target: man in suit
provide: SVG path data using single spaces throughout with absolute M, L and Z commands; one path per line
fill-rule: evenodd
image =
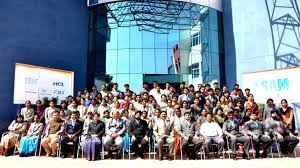
M 260 157 L 259 148 L 260 150 L 260 146 L 261 142 L 264 146 L 262 157 L 265 158 L 267 158 L 267 152 L 272 143 L 272 141 L 265 128 L 265 126 L 262 122 L 257 120 L 257 115 L 256 113 L 252 113 L 250 117 L 251 120 L 246 122 L 245 125 L 245 129 L 246 133 L 252 137 L 252 140 L 255 147 L 256 154 L 255 158 L 259 158 Z
M 162 110 L 159 121 L 158 119 L 153 129 L 153 134 L 155 135 L 157 144 L 158 144 L 159 158 L 159 160 L 163 160 L 163 147 L 164 143 L 168 143 L 169 145 L 169 153 L 167 157 L 170 161 L 171 160 L 171 156 L 173 153 L 174 142 L 175 140 L 174 136 L 174 132 L 172 124 L 169 119 L 168 121 L 167 119 L 167 115 L 166 111 L 163 111 Z
M 204 138 L 205 141 L 203 145 L 204 145 L 205 152 L 207 156 L 208 157 L 209 157 L 208 152 L 209 154 L 209 146 L 211 146 L 211 143 L 216 143 L 218 146 L 218 150 L 217 157 L 223 156 L 222 155 L 222 154 L 224 146 L 223 133 L 221 128 L 218 123 L 212 121 L 212 116 L 211 114 L 207 114 L 206 118 L 206 122 L 202 124 L 200 129 L 200 133 Z
M 244 147 L 243 149 L 244 151 L 243 158 L 249 160 L 249 147 L 250 139 L 246 132 L 244 131 L 236 120 L 234 120 L 234 113 L 233 111 L 229 111 L 228 114 L 228 120 L 224 122 L 223 127 L 223 132 L 227 137 L 228 135 L 231 151 L 232 149 L 232 156 L 233 160 L 237 160 L 236 155 L 236 151 L 237 143 L 244 143 Z
M 195 122 L 191 120 L 191 116 L 190 112 L 185 112 L 184 117 L 184 119 L 180 121 L 179 127 L 179 131 L 178 132 L 181 137 L 181 142 L 182 146 L 183 154 L 187 155 L 189 159 L 195 159 L 196 157 L 196 151 L 198 151 L 202 143 L 202 141 L 198 138 L 194 138 L 195 134 Z M 192 149 L 189 148 L 189 144 L 195 144 Z
M 128 133 L 131 139 L 133 151 L 135 152 L 135 156 L 137 156 L 138 154 L 139 157 L 144 158 L 144 152 L 148 145 L 148 138 L 149 130 L 148 125 L 146 121 L 141 119 L 142 112 L 141 111 L 137 111 L 135 114 L 135 119 L 130 122 L 129 125 L 128 129 Z
M 125 133 L 126 129 L 126 121 L 120 118 L 120 115 L 118 110 L 115 110 L 112 115 L 113 115 L 113 118 L 107 123 L 106 128 L 106 136 L 104 140 L 104 145 L 106 149 L 108 152 L 109 157 L 112 158 L 111 148 L 115 143 L 118 152 L 117 157 L 119 160 L 121 157 L 121 152 L 123 145 L 123 137 Z
M 78 120 L 78 116 L 79 112 L 78 111 L 74 111 L 71 113 L 71 117 L 70 119 L 66 121 L 65 125 L 64 134 L 62 135 L 61 146 L 61 150 L 62 154 L 61 157 L 64 158 L 66 157 L 66 144 L 69 142 L 73 142 L 73 159 L 75 159 L 77 154 L 78 145 L 79 141 L 79 137 L 81 133 L 83 128 L 83 124 L 82 121 Z
M 280 144 L 280 148 L 283 155 L 285 156 L 292 155 L 294 151 L 294 149 L 297 145 L 299 143 L 299 139 L 290 132 L 288 128 L 285 127 L 280 117 L 279 112 L 277 109 L 273 109 L 271 112 L 271 117 L 266 119 L 265 123 L 266 127 L 266 130 L 269 134 L 272 139 L 277 139 L 277 140 Z

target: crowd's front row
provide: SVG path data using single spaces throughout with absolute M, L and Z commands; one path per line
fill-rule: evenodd
M 231 156 L 235 161 L 237 158 L 237 148 L 243 147 L 243 159 L 250 159 L 249 154 L 249 147 L 253 147 L 255 151 L 255 158 L 263 157 L 264 158 L 268 157 L 272 143 L 275 142 L 280 148 L 281 153 L 286 156 L 294 152 L 294 149 L 299 142 L 298 138 L 296 137 L 285 128 L 280 118 L 277 110 L 273 110 L 270 117 L 263 122 L 257 120 L 257 114 L 253 113 L 250 115 L 251 120 L 247 122 L 242 126 L 234 119 L 234 115 L 231 110 L 228 114 L 228 120 L 224 123 L 222 129 L 218 124 L 212 120 L 212 115 L 208 114 L 205 119 L 207 120 L 201 124 L 196 120 L 192 118 L 189 112 L 184 112 L 184 117 L 176 123 L 169 120 L 165 111 L 158 114 L 153 126 L 150 130 L 146 120 L 141 119 L 142 111 L 137 111 L 134 118 L 129 122 L 121 118 L 118 110 L 112 113 L 113 118 L 104 122 L 100 118 L 98 113 L 93 114 L 91 113 L 87 116 L 92 121 L 87 125 L 78 119 L 78 112 L 72 112 L 70 120 L 64 121 L 61 119 L 58 111 L 54 111 L 52 120 L 43 129 L 44 125 L 39 122 L 39 117 L 36 115 L 33 122 L 30 126 L 26 136 L 22 136 L 26 128 L 26 122 L 23 122 L 23 116 L 19 114 L 9 127 L 9 132 L 2 135 L 1 142 L 1 152 L 6 154 L 13 153 L 15 145 L 18 146 L 20 156 L 28 156 L 37 151 L 39 142 L 46 152 L 46 156 L 57 156 L 58 152 L 62 158 L 66 158 L 67 148 L 67 143 L 73 142 L 73 158 L 77 157 L 79 145 L 83 149 L 85 156 L 88 160 L 95 160 L 99 159 L 102 152 L 102 144 L 108 152 L 108 157 L 113 158 L 112 151 L 117 151 L 117 158 L 121 158 L 121 153 L 127 143 L 124 137 L 129 136 L 129 142 L 135 155 L 144 158 L 148 145 L 158 143 L 155 145 L 151 145 L 150 149 L 157 145 L 160 161 L 163 159 L 163 147 L 168 145 L 169 151 L 166 158 L 171 160 L 176 153 L 180 150 L 184 158 L 195 159 L 200 150 L 204 149 L 205 155 L 207 158 L 212 145 L 217 146 L 217 157 L 221 157 L 224 150 L 224 144 L 227 144 L 227 150 L 231 149 Z M 263 148 L 263 152 L 260 156 L 260 149 L 262 143 Z

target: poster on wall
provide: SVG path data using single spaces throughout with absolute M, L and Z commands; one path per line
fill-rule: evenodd
M 242 77 L 243 84 L 243 88 L 250 88 L 251 92 L 254 96 L 256 102 L 265 103 L 268 98 L 272 98 L 275 103 L 280 103 L 280 100 L 284 98 L 289 102 L 300 102 L 300 95 L 298 91 L 300 84 L 300 77 L 299 79 L 300 71 L 300 67 L 296 68 L 292 68 L 272 70 L 247 73 L 244 73 Z
M 30 100 L 33 105 L 38 100 L 43 100 L 43 98 L 47 97 L 50 99 L 56 97 L 58 98 L 58 102 L 65 100 L 68 95 L 73 95 L 74 81 L 74 72 L 50 68 L 43 67 L 24 64 L 16 63 L 15 67 L 14 90 L 14 97 L 13 104 L 24 104 L 26 100 Z

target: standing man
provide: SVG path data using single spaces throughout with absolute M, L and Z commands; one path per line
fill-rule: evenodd
M 245 129 L 246 133 L 252 137 L 253 143 L 255 148 L 256 154 L 255 158 L 259 158 L 260 156 L 259 149 L 260 151 L 260 144 L 263 144 L 264 146 L 262 157 L 265 158 L 267 158 L 268 157 L 267 152 L 272 143 L 272 141 L 265 128 L 265 126 L 262 122 L 257 119 L 257 115 L 256 113 L 252 113 L 250 117 L 251 120 L 246 122 L 245 125 Z
M 142 112 L 140 111 L 136 111 L 135 115 L 135 119 L 130 122 L 129 125 L 128 129 L 128 133 L 131 139 L 133 150 L 135 153 L 135 155 L 137 155 L 143 159 L 144 157 L 144 152 L 148 145 L 148 138 L 149 130 L 148 125 L 146 121 L 141 119 Z
M 250 139 L 249 137 L 244 130 L 243 131 L 240 125 L 239 127 L 239 123 L 235 120 L 234 119 L 234 113 L 233 111 L 229 111 L 228 114 L 228 120 L 224 122 L 223 127 L 223 132 L 227 137 L 228 135 L 231 151 L 232 149 L 232 156 L 233 160 L 237 160 L 236 153 L 237 142 L 238 143 L 244 143 L 244 149 L 243 147 L 244 152 L 243 154 L 243 158 L 249 160 L 249 147 Z

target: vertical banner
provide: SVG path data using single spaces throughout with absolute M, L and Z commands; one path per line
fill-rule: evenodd
M 57 96 L 59 102 L 60 101 L 65 100 L 68 95 L 73 95 L 74 91 L 73 92 L 74 84 L 74 72 L 56 69 L 48 68 L 17 63 L 15 67 L 14 93 L 14 104 L 24 104 L 26 100 L 30 100 L 34 104 L 37 100 L 41 100 L 45 97 L 48 97 L 50 99 Z

